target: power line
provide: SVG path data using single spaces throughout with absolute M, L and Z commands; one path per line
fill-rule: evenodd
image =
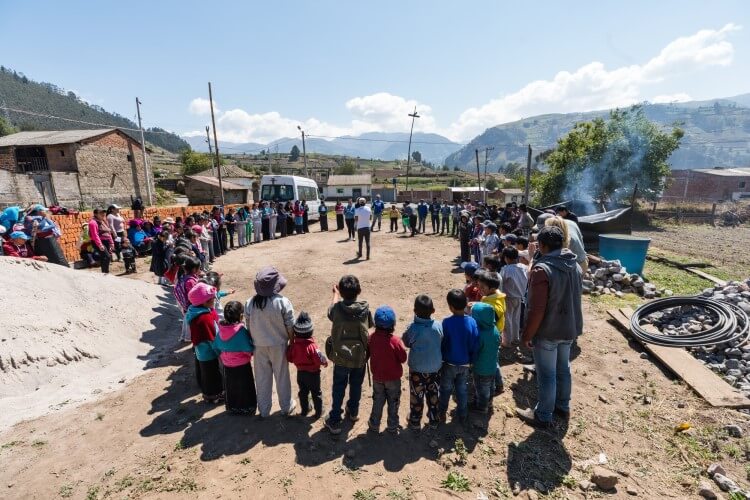
M 321 135 L 305 134 L 309 137 L 328 139 L 350 140 L 357 141 L 377 142 L 396 143 L 408 143 L 408 140 L 398 140 L 366 138 L 345 136 L 329 136 Z M 465 143 L 428 141 L 419 141 L 413 140 L 411 144 L 423 144 L 446 145 L 459 145 L 464 146 L 471 143 Z

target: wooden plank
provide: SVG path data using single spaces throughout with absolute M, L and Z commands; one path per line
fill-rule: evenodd
M 721 286 L 726 286 L 727 282 L 718 278 L 693 267 L 685 267 L 684 269 L 689 272 L 690 272 Z
M 683 348 L 678 348 L 659 346 L 642 342 L 633 336 L 635 340 L 642 344 L 644 348 L 686 383 L 697 393 L 712 406 L 717 407 L 742 408 L 750 408 L 750 400 L 728 384 L 701 362 L 695 358 Z M 619 310 L 609 310 L 608 313 L 617 324 L 623 329 L 630 332 L 630 318 L 633 313 L 632 309 L 624 308 Z

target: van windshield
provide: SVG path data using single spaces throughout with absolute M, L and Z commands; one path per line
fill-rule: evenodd
M 290 201 L 294 200 L 294 189 L 292 184 L 276 184 L 274 185 L 262 185 L 261 196 L 261 200 L 278 201 Z

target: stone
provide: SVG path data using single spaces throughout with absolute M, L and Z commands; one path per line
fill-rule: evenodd
M 722 474 L 716 473 L 713 477 L 715 483 L 724 491 L 731 492 L 738 491 L 739 489 L 738 485 L 734 481 Z
M 616 486 L 619 480 L 619 476 L 614 472 L 599 466 L 597 466 L 592 469 L 591 482 L 592 482 L 601 489 L 606 491 L 611 490 Z
M 727 359 L 724 364 L 726 369 L 729 370 L 734 370 L 739 369 L 741 364 L 739 359 Z
M 602 403 L 608 404 L 609 402 L 607 398 L 603 395 L 600 394 L 598 397 L 599 401 L 604 402 Z
M 736 380 L 742 377 L 743 375 L 742 371 L 738 369 L 730 369 L 732 370 L 727 370 L 727 372 L 726 373 L 728 377 L 732 377 Z
M 651 299 L 655 298 L 655 292 L 651 290 L 646 290 L 648 291 L 645 291 L 643 296 L 647 299 Z
M 641 360 L 642 359 L 649 359 L 649 357 L 647 353 L 645 352 L 641 352 L 639 356 Z
M 702 497 L 709 500 L 713 500 L 717 499 L 717 494 L 713 491 L 711 483 L 707 481 L 701 481 L 699 484 L 698 494 Z
M 632 496 L 638 496 L 638 492 L 634 487 L 630 486 L 629 485 L 626 489 L 627 494 L 628 494 Z
M 731 436 L 737 438 L 741 438 L 743 435 L 743 430 L 739 425 L 733 424 L 728 425 L 724 426 L 724 430 Z
M 624 278 L 624 277 L 622 274 L 616 273 L 612 275 L 611 279 L 615 282 L 622 282 Z
M 591 489 L 594 485 L 593 483 L 587 480 L 583 480 L 579 482 L 579 488 L 583 491 L 587 491 Z
M 528 500 L 537 500 L 539 499 L 539 495 L 538 494 L 535 490 L 531 489 L 526 491 L 526 496 Z

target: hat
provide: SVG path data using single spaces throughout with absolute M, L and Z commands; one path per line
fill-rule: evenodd
M 32 206 L 31 211 L 32 212 L 40 212 L 44 211 L 44 212 L 48 211 L 48 208 L 40 204 L 36 204 Z
M 300 337 L 306 338 L 310 337 L 313 331 L 313 325 L 312 321 L 307 312 L 302 311 L 298 316 L 293 326 L 293 330 L 295 334 Z
M 116 204 L 112 204 L 107 208 L 110 209 L 120 209 L 122 208 L 118 205 Z
M 536 222 L 536 226 L 532 227 L 532 231 L 537 232 L 543 227 L 544 227 L 546 220 L 550 219 L 553 215 L 549 213 L 542 213 L 537 217 Z
M 504 239 L 512 244 L 515 244 L 517 241 L 518 237 L 514 234 L 511 233 L 506 235 L 502 238 Z
M 174 224 L 175 222 L 175 220 L 171 217 L 166 217 L 163 222 L 166 223 Z
M 10 235 L 10 239 L 19 239 L 28 240 L 30 239 L 28 235 L 22 231 L 13 231 Z
M 189 302 L 193 305 L 200 305 L 216 297 L 216 288 L 208 284 L 200 282 L 193 286 L 193 287 L 188 294 L 188 298 Z
M 389 329 L 394 327 L 396 322 L 396 315 L 393 309 L 389 306 L 384 306 L 377 307 L 377 309 L 374 315 L 374 323 L 377 328 Z
M 199 225 L 196 224 L 191 227 L 192 231 L 198 234 L 202 234 L 203 230 L 203 227 Z
M 483 224 L 485 228 L 489 228 L 490 229 L 494 232 L 497 232 L 497 225 L 493 222 L 489 221 Z
M 286 286 L 287 282 L 286 278 L 284 278 L 274 266 L 268 266 L 261 269 L 256 275 L 254 283 L 254 287 L 257 294 L 265 297 L 269 297 L 281 291 Z
M 470 275 L 468 276 L 473 277 L 476 272 L 479 268 L 479 264 L 475 262 L 463 262 L 460 267 L 464 270 L 465 274 Z

